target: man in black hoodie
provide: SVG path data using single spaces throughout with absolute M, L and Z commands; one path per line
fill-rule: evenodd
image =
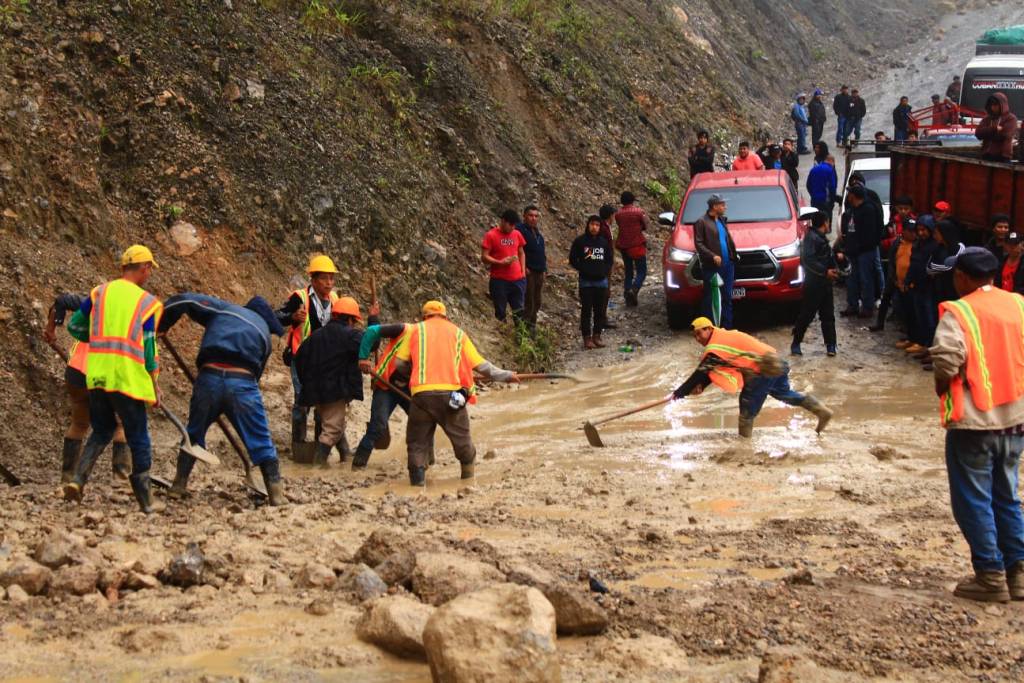
M 362 320 L 358 303 L 350 297 L 341 297 L 332 304 L 330 322 L 309 336 L 301 345 L 294 359 L 301 384 L 299 404 L 305 407 L 316 407 L 322 421 L 322 430 L 319 436 L 314 463 L 324 467 L 333 448 L 343 440 L 349 402 L 363 399 L 363 379 L 359 364 L 359 351 L 363 334 L 362 330 L 355 327 L 355 322 Z M 377 324 L 375 306 L 370 309 L 369 324 Z
M 848 85 L 843 85 L 833 101 L 833 110 L 837 118 L 837 127 L 835 141 L 837 147 L 843 144 L 848 135 L 847 131 L 850 113 L 851 101 Z
M 850 112 L 844 145 L 851 136 L 858 142 L 861 137 L 861 128 L 863 120 L 866 115 L 866 103 L 860 95 L 857 88 L 852 90 L 850 102 Z
M 697 144 L 689 149 L 688 160 L 691 179 L 700 173 L 707 173 L 714 172 L 715 148 L 710 142 L 710 138 L 709 133 L 705 130 L 700 130 L 697 136 Z
M 821 89 L 816 89 L 809 104 L 809 118 L 812 130 L 812 146 L 820 141 L 822 137 L 824 126 L 827 120 L 827 114 L 825 105 L 822 98 L 824 93 Z
M 614 264 L 614 252 L 609 241 L 601 233 L 601 216 L 593 215 L 588 218 L 586 231 L 573 241 L 569 254 L 570 265 L 579 272 L 579 296 L 581 304 L 581 316 L 580 323 L 584 344 L 584 348 L 588 350 L 605 346 L 601 339 L 601 334 L 605 328 L 607 308 L 609 297 L 609 275 Z
M 850 207 L 846 214 L 846 225 L 843 237 L 844 253 L 852 268 L 851 275 L 847 282 L 847 309 L 840 314 L 843 316 L 858 316 L 862 318 L 874 318 L 877 280 L 875 263 L 879 258 L 878 250 L 882 235 L 883 229 L 876 207 L 866 198 L 866 189 L 861 185 L 853 185 L 848 189 L 847 198 Z
M 807 232 L 801 244 L 801 262 L 805 275 L 801 309 L 794 327 L 791 348 L 791 355 L 802 355 L 801 344 L 808 328 L 816 315 L 819 317 L 827 355 L 833 358 L 837 352 L 837 341 L 833 295 L 833 283 L 838 277 L 838 269 L 827 235 L 830 230 L 831 215 L 824 212 L 819 212 L 811 217 L 812 229 Z

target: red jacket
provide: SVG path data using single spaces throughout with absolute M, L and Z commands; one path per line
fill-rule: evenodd
M 1008 161 L 1012 158 L 1013 143 L 1017 135 L 1018 121 L 1015 115 L 1010 111 L 1006 95 L 1000 91 L 991 96 L 986 104 L 986 110 L 993 99 L 997 101 L 1000 107 L 1000 114 L 994 117 L 990 114 L 983 119 L 976 129 L 976 137 L 982 141 L 982 155 L 998 156 Z

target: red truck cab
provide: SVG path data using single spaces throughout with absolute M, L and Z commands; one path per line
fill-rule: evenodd
M 668 324 L 673 329 L 683 329 L 689 324 L 692 314 L 700 307 L 703 291 L 702 273 L 694 242 L 693 225 L 707 211 L 707 200 L 713 194 L 723 195 L 727 203 L 728 227 L 738 251 L 733 299 L 770 303 L 787 303 L 801 300 L 804 277 L 800 262 L 800 242 L 806 230 L 806 221 L 800 216 L 814 210 L 802 208 L 800 196 L 786 172 L 777 170 L 761 171 L 737 171 L 698 174 L 690 183 L 677 215 L 663 214 L 659 221 L 674 225 L 671 238 L 666 241 L 663 252 L 664 286 Z

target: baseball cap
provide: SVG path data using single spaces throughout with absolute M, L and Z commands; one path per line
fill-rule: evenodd
M 1014 244 L 1019 244 L 1024 241 L 1024 234 L 1016 232 L 1012 232 L 1008 234 L 1006 239 L 1007 243 Z
M 715 193 L 710 196 L 707 201 L 707 205 L 710 207 L 719 204 L 725 203 L 726 201 L 722 195 Z
M 952 209 L 952 205 L 945 201 L 937 201 L 933 208 L 937 211 L 950 212 Z
M 446 316 L 446 306 L 441 302 L 436 300 L 432 300 L 426 302 L 422 307 L 421 314 L 425 316 L 430 315 L 439 315 Z
M 987 249 L 982 247 L 965 247 L 961 242 L 957 253 L 945 259 L 944 265 L 947 270 L 958 269 L 974 277 L 984 277 L 995 273 L 999 268 L 999 262 L 995 255 Z
M 136 264 L 152 263 L 155 269 L 158 266 L 150 249 L 145 246 L 136 244 L 129 247 L 124 251 L 121 257 L 121 266 Z
M 714 327 L 713 322 L 707 317 L 702 316 L 693 320 L 691 324 L 693 330 L 697 330 L 706 328 L 710 327 Z

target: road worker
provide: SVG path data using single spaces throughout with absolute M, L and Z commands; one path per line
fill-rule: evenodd
M 283 356 L 284 364 L 291 367 L 291 376 L 294 392 L 291 416 L 292 420 L 292 443 L 306 443 L 309 408 L 300 405 L 301 382 L 292 360 L 297 353 L 300 346 L 313 332 L 330 322 L 332 304 L 339 298 L 334 291 L 335 277 L 339 272 L 331 258 L 320 253 L 311 258 L 307 270 L 310 277 L 310 284 L 304 288 L 294 291 L 278 312 L 278 318 L 282 325 L 290 328 Z M 319 416 L 315 414 L 316 432 L 319 433 Z
M 244 307 L 204 294 L 184 293 L 169 298 L 165 303 L 163 317 L 158 326 L 158 334 L 166 334 L 182 316 L 186 315 L 205 328 L 196 361 L 198 370 L 191 397 L 187 429 L 190 442 L 205 447 L 207 430 L 222 414 L 226 416 L 241 438 L 252 462 L 261 470 L 271 506 L 286 504 L 280 474 L 279 465 L 258 383 L 272 350 L 272 335 L 283 336 L 284 330 L 270 304 L 260 296 L 253 297 Z M 186 497 L 188 480 L 197 459 L 181 450 L 177 456 L 176 473 L 169 495 L 178 498 Z
M 960 298 L 939 303 L 940 318 L 930 351 L 943 425 L 946 429 L 945 452 L 953 515 L 970 548 L 974 575 L 958 583 L 953 593 L 958 597 L 985 602 L 1024 600 L 1024 522 L 1018 490 L 1019 460 L 1024 444 L 1024 297 L 993 286 L 993 280 L 1000 267 L 998 259 L 986 248 L 960 246 L 958 253 L 944 260 L 944 268 L 952 269 L 954 286 Z
M 155 511 L 150 489 L 151 446 L 147 422 L 147 405 L 160 405 L 160 392 L 158 383 L 159 367 L 155 334 L 163 309 L 161 302 L 142 288 L 157 266 L 150 249 L 142 245 L 132 245 L 121 256 L 122 277 L 94 288 L 68 323 L 69 333 L 79 341 L 90 343 L 86 363 L 86 386 L 89 392 L 90 421 L 92 433 L 85 445 L 73 478 L 63 488 L 65 500 L 81 501 L 85 484 L 99 455 L 113 437 L 120 417 L 132 457 L 132 473 L 128 478 L 140 508 L 146 514 Z
M 476 403 L 474 372 L 498 382 L 519 383 L 517 373 L 498 368 L 483 358 L 467 334 L 448 320 L 445 305 L 439 301 L 427 301 L 422 308 L 423 321 L 415 325 L 409 334 L 408 343 L 400 347 L 397 353 L 396 371 L 409 373 L 409 384 L 412 400 L 407 431 L 408 465 L 411 486 L 425 486 L 425 473 L 436 429 L 439 425 L 451 442 L 457 458 L 461 464 L 461 479 L 474 477 L 476 450 L 471 438 L 467 403 Z
M 816 432 L 821 433 L 834 414 L 814 396 L 799 393 L 790 388 L 788 363 L 777 361 L 776 349 L 739 330 L 728 330 L 714 326 L 710 319 L 700 316 L 692 322 L 693 336 L 705 349 L 698 367 L 683 384 L 674 391 L 673 398 L 681 399 L 692 394 L 699 394 L 712 383 L 730 393 L 739 393 L 739 435 L 746 438 L 751 437 L 755 419 L 769 395 L 786 404 L 804 408 L 818 418 Z M 771 358 L 781 365 L 780 372 L 769 372 L 766 363 Z
M 356 447 L 352 465 L 352 470 L 365 469 L 377 441 L 388 432 L 388 422 L 395 409 L 400 407 L 408 414 L 410 406 L 406 399 L 390 388 L 388 384 L 408 394 L 408 367 L 405 372 L 396 372 L 398 352 L 407 344 L 414 325 L 398 323 L 386 325 L 369 325 L 363 336 L 359 350 L 359 368 L 366 374 L 374 374 L 385 381 L 375 378 L 371 379 L 372 393 L 370 415 L 364 435 Z M 380 353 L 375 368 L 369 357 L 382 339 L 389 340 Z
M 86 388 L 86 363 L 89 347 L 87 343 L 74 341 L 69 353 L 65 370 L 65 385 L 70 406 L 70 423 L 64 436 L 61 460 L 61 483 L 65 484 L 72 480 L 77 462 L 90 427 L 89 404 L 89 394 Z M 86 297 L 78 294 L 66 293 L 57 296 L 49 311 L 47 323 L 43 333 L 44 340 L 56 349 L 56 326 L 65 324 L 66 313 L 77 311 Z M 130 475 L 131 460 L 123 429 L 119 421 L 113 437 L 112 464 L 114 474 L 126 479 Z
M 322 429 L 318 435 L 314 463 L 326 468 L 331 451 L 343 441 L 349 403 L 363 400 L 363 380 L 358 361 L 363 332 L 355 325 L 363 320 L 360 309 L 355 299 L 346 296 L 338 299 L 332 304 L 332 318 L 327 325 L 314 332 L 301 346 L 292 363 L 299 377 L 302 389 L 299 399 L 302 406 L 315 406 L 322 421 Z M 370 323 L 376 323 L 377 304 L 370 308 Z M 341 452 L 341 462 L 345 462 L 347 453 Z

